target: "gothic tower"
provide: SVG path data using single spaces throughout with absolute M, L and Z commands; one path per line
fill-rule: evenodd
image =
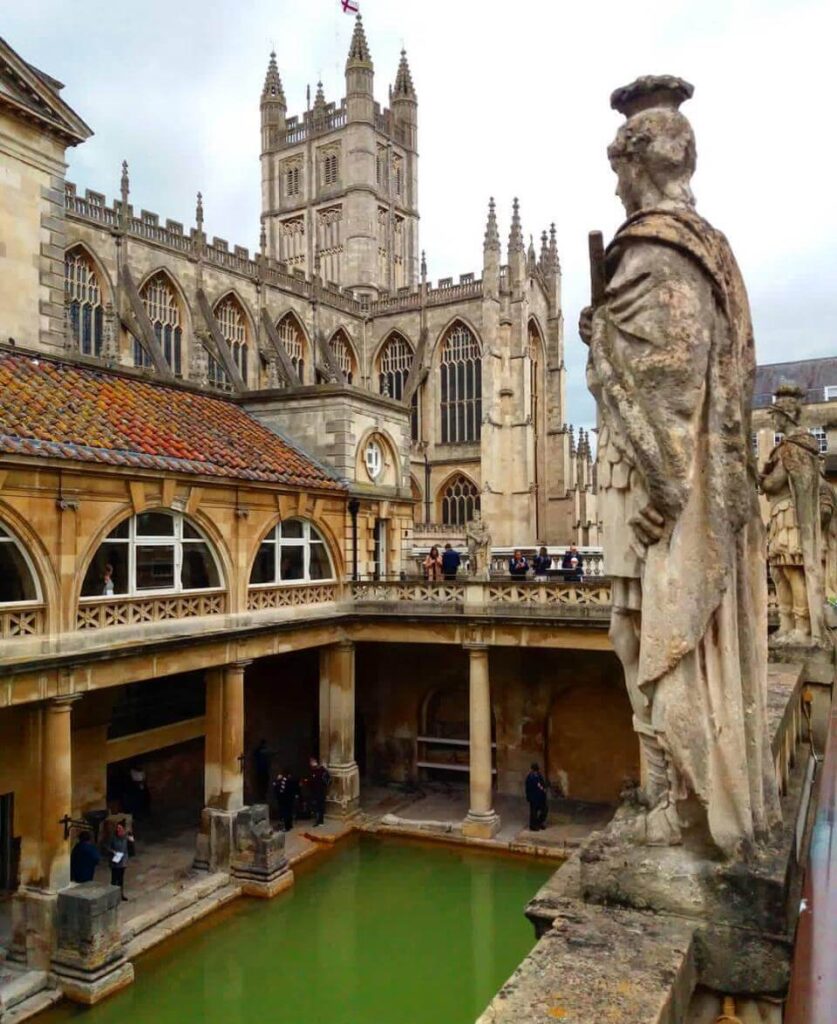
M 415 286 L 418 274 L 418 245 L 417 100 L 405 51 L 401 55 L 388 110 L 374 100 L 374 68 L 360 15 L 356 16 L 345 69 L 346 95 L 340 102 L 328 102 L 319 82 L 314 102 L 301 116 L 287 117 L 285 98 L 275 57 L 272 53 L 261 99 L 262 145 L 262 221 L 266 236 L 267 254 L 310 277 L 318 266 L 321 279 L 351 289 L 358 298 Z

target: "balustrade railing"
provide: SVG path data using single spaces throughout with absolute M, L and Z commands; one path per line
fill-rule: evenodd
M 280 586 L 261 586 L 251 587 L 248 592 L 247 605 L 248 611 L 255 611 L 288 607 L 328 603 L 336 600 L 339 586 L 334 582 L 299 585 L 291 584 Z
M 153 623 L 171 620 L 222 614 L 227 610 L 227 595 L 225 591 L 201 591 L 203 592 L 158 596 L 84 598 L 79 603 L 76 616 L 76 628 L 80 630 L 94 630 L 116 626 Z
M 0 638 L 7 639 L 39 635 L 44 632 L 45 624 L 45 609 L 43 605 L 23 604 L 19 605 L 7 605 L 0 608 Z

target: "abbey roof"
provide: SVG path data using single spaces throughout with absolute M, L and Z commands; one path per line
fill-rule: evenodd
M 73 364 L 49 357 L 5 350 L 0 352 L 0 452 L 245 480 L 278 483 L 300 488 L 342 490 L 346 486 L 334 475 L 285 439 L 272 432 L 232 401 L 187 388 L 165 385 L 100 368 Z

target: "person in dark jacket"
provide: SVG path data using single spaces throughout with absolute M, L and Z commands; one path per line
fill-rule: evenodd
M 446 543 L 442 557 L 442 572 L 445 581 L 455 581 L 461 561 L 461 558 L 458 552 L 453 549 L 450 543 Z
M 547 815 L 547 803 L 546 780 L 540 771 L 538 763 L 532 763 L 525 781 L 525 792 L 527 801 L 529 805 L 529 827 L 530 831 L 542 830 L 546 827 L 545 823 Z
M 565 581 L 578 582 L 583 580 L 583 559 L 576 546 L 573 543 L 565 552 L 562 559 L 562 574 Z
M 546 547 L 542 546 L 539 550 L 538 554 L 534 557 L 532 565 L 535 579 L 541 581 L 546 581 L 548 577 L 547 573 L 551 566 L 551 559 L 547 552 Z
M 71 881 L 81 883 L 93 881 L 96 868 L 101 858 L 100 852 L 92 840 L 92 834 L 88 831 L 82 831 L 76 844 L 71 852 L 70 865 L 70 873 Z
M 273 786 L 278 808 L 280 821 L 285 832 L 289 832 L 293 827 L 294 806 L 298 790 L 298 782 L 291 772 L 286 771 L 279 773 L 274 781 Z
M 327 793 L 330 781 L 330 775 L 326 767 L 321 764 L 318 759 L 312 756 L 309 761 L 310 767 L 308 782 L 315 815 L 315 826 L 323 825 L 324 816 Z
M 529 569 L 529 565 L 527 560 L 519 549 L 515 549 L 513 556 L 509 560 L 509 571 L 511 576 L 516 579 L 524 579 Z

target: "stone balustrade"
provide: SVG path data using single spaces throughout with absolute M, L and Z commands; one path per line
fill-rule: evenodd
M 339 590 L 339 583 L 315 583 L 313 584 L 288 584 L 281 586 L 253 586 L 248 590 L 247 605 L 248 611 L 254 611 L 326 603 L 335 601 Z
M 43 605 L 35 605 L 31 603 L 16 605 L 7 605 L 0 607 L 0 638 L 7 639 L 40 635 L 45 631 L 45 609 Z
M 76 616 L 76 629 L 81 630 L 96 630 L 108 627 L 160 622 L 166 620 L 181 619 L 222 614 L 227 610 L 227 595 L 225 591 L 213 590 L 197 593 L 150 596 L 125 596 L 81 599 Z
M 461 571 L 467 576 L 471 572 L 470 559 L 465 548 L 465 539 L 458 527 L 442 524 L 417 524 L 414 528 L 414 541 L 412 553 L 417 574 L 423 575 L 423 561 L 433 545 L 440 546 L 449 541 L 459 552 L 462 560 Z M 533 546 L 518 545 L 513 547 L 493 547 L 491 557 L 491 575 L 500 577 L 509 575 L 508 563 L 515 550 L 520 550 L 530 563 L 540 548 Z M 584 580 L 601 578 L 606 575 L 602 548 L 590 546 L 577 549 L 583 564 Z M 568 548 L 564 546 L 547 546 L 547 553 L 552 563 L 547 575 L 562 580 L 562 559 Z

